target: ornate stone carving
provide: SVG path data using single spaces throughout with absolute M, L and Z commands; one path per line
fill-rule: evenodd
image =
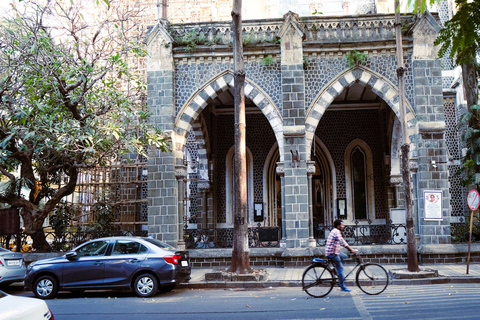
M 197 186 L 200 191 L 203 192 L 208 192 L 210 188 L 210 182 L 205 180 L 201 180 L 197 182 Z
M 403 181 L 403 180 L 402 176 L 394 175 L 395 176 L 390 176 L 390 184 L 391 186 L 395 186 L 400 185 Z
M 312 175 L 314 174 L 316 170 L 315 166 L 315 162 L 313 161 L 308 161 L 307 164 L 307 173 L 308 175 Z
M 284 176 L 284 166 L 283 162 L 277 162 L 276 173 L 281 176 Z
M 187 175 L 187 170 L 186 166 L 176 166 L 175 169 L 175 175 L 177 180 L 186 179 Z

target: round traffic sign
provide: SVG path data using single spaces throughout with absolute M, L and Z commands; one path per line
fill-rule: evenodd
M 468 194 L 467 198 L 467 202 L 470 209 L 474 211 L 474 210 L 478 209 L 480 202 L 480 196 L 477 190 L 471 190 Z

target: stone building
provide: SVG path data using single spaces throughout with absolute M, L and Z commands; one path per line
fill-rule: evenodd
M 247 21 L 243 22 L 246 77 L 246 124 L 248 211 L 251 246 L 272 246 L 292 249 L 311 248 L 324 243 L 334 219 L 342 218 L 348 226 L 345 236 L 356 244 L 405 244 L 405 217 L 400 162 L 400 146 L 403 138 L 400 131 L 394 20 L 393 13 L 377 13 L 388 11 L 382 1 L 359 1 L 363 5 L 361 14 L 300 16 L 290 11 L 280 18 Z M 234 142 L 232 37 L 230 21 L 191 23 L 170 25 L 167 20 L 159 20 L 148 35 L 148 107 L 156 124 L 170 136 L 173 150 L 167 154 L 151 150 L 148 168 L 148 190 L 149 194 L 148 221 L 149 234 L 167 242 L 192 248 L 231 247 L 233 220 L 233 154 Z M 444 21 L 449 19 L 449 3 L 445 1 L 438 6 L 438 13 L 427 12 L 421 16 L 402 15 L 403 48 L 406 71 L 406 97 L 416 230 L 419 247 L 442 245 L 442 252 L 452 252 L 453 232 L 465 213 L 465 191 L 454 174 L 460 165 L 461 147 L 458 135 L 454 128 L 463 103 L 451 61 L 439 58 L 433 43 Z

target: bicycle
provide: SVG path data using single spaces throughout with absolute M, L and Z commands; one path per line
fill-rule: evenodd
M 302 276 L 302 288 L 307 294 L 315 298 L 323 297 L 329 294 L 333 288 L 338 282 L 338 278 L 337 273 L 331 258 L 326 261 L 320 258 L 312 258 L 312 264 L 307 267 Z M 364 263 L 360 256 L 357 255 L 356 264 L 345 277 L 345 279 L 351 275 L 355 269 L 358 269 L 355 276 L 355 281 L 358 287 L 365 293 L 371 295 L 377 295 L 383 292 L 387 287 L 389 283 L 389 279 L 387 271 L 380 265 L 376 263 Z

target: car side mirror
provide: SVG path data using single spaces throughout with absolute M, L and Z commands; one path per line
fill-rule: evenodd
M 73 251 L 68 252 L 66 254 L 66 258 L 70 260 L 73 260 L 77 258 L 77 252 Z

